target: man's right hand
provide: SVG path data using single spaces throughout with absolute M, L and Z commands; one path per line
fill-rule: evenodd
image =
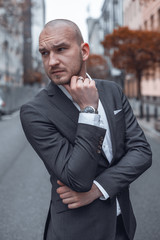
M 91 106 L 95 108 L 96 109 L 98 108 L 98 104 L 99 96 L 94 80 L 90 80 L 89 78 L 85 78 L 84 80 L 78 80 L 78 76 L 73 76 L 71 79 L 70 84 L 67 84 L 63 85 L 70 94 L 75 102 L 78 104 L 81 109 L 83 109 L 87 106 Z

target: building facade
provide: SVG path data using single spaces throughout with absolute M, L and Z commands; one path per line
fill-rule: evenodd
M 89 18 L 87 19 L 88 31 L 88 39 L 90 46 L 90 53 L 93 54 L 99 54 L 103 55 L 104 54 L 104 50 L 102 45 L 101 42 L 103 39 L 103 31 L 101 27 L 100 21 L 99 19 Z
M 96 19 L 90 18 L 87 19 L 88 31 L 88 35 L 89 43 L 91 47 L 91 53 L 98 54 L 104 54 L 104 50 L 102 44 L 101 46 L 101 41 L 103 41 L 106 34 L 112 33 L 114 29 L 118 27 L 123 25 L 123 17 L 122 13 L 123 5 L 123 1 L 121 0 L 104 0 L 103 7 L 102 5 L 101 13 L 100 17 Z
M 90 18 L 87 19 L 88 29 L 88 36 L 91 52 L 91 54 L 96 54 L 105 55 L 104 50 L 104 49 L 101 43 L 104 39 L 105 35 L 112 33 L 114 29 L 120 26 L 122 26 L 123 22 L 123 17 L 122 13 L 123 5 L 123 1 L 121 0 L 104 0 L 103 7 L 102 5 L 101 13 L 100 17 L 96 19 Z M 123 87 L 123 76 L 122 72 L 118 69 L 114 68 L 109 57 L 105 56 L 108 68 L 107 71 L 108 78 L 117 82 Z
M 147 1 L 143 6 L 142 19 L 142 21 L 141 25 L 142 29 L 151 30 L 160 31 L 160 1 L 157 0 L 153 1 L 150 0 L 147 4 Z M 143 95 L 152 98 L 159 98 L 160 100 L 160 66 L 156 65 L 154 69 L 149 69 L 149 74 L 146 79 L 145 75 L 144 75 L 142 83 L 142 91 Z
M 100 19 L 101 25 L 103 30 L 104 36 L 113 32 L 114 29 L 118 27 L 123 25 L 123 11 L 122 13 L 123 7 L 123 1 L 121 0 L 105 0 L 103 5 L 102 8 L 102 13 Z
M 131 30 L 132 29 L 153 30 L 160 31 L 160 1 L 156 0 L 141 1 L 139 0 L 123 0 L 124 23 L 124 26 L 128 26 Z M 145 98 L 149 99 L 152 101 L 154 99 L 160 99 L 160 67 L 156 65 L 154 69 L 148 69 L 148 75 L 144 74 L 143 77 L 141 85 L 142 96 Z M 128 87 L 129 96 L 136 96 L 136 81 L 132 77 L 128 77 Z
M 0 86 L 10 85 L 19 86 L 23 85 L 23 57 L 25 49 L 24 48 L 24 41 L 23 26 L 24 28 L 23 8 L 21 7 L 25 7 L 23 0 L 2 0 L 0 6 L 0 47 L 1 45 L 0 52 L 1 57 L 0 64 Z M 44 8 L 45 4 L 44 5 L 44 0 L 32 0 L 31 10 L 32 14 L 31 21 L 31 32 L 32 34 L 30 40 L 28 41 L 31 46 L 31 60 L 33 60 L 33 67 L 37 68 L 38 61 L 40 58 L 38 51 L 38 36 L 44 24 L 44 18 L 45 18 L 44 14 L 45 10 Z

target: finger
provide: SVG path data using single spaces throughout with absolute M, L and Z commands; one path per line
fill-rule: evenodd
M 90 79 L 86 78 L 84 81 L 84 86 L 88 86 L 89 88 L 90 83 Z
M 95 81 L 93 80 L 91 81 L 90 82 L 90 86 L 95 86 L 96 88 Z
M 77 79 L 77 81 L 84 81 L 84 78 L 81 76 L 80 75 Z
M 81 87 L 83 87 L 84 82 L 84 78 L 80 76 L 77 78 L 77 82 L 76 86 Z
M 70 192 L 66 192 L 64 193 L 63 193 L 59 195 L 61 199 L 65 199 L 68 198 L 73 197 L 73 194 Z
M 57 180 L 57 183 L 61 186 L 66 186 L 59 180 Z
M 72 89 L 76 88 L 77 80 L 78 77 L 76 76 L 72 76 L 70 83 L 70 88 Z
M 75 209 L 83 206 L 83 204 L 81 204 L 78 202 L 72 202 L 74 203 L 69 203 L 68 206 L 69 209 Z
M 98 88 L 97 90 L 96 84 L 94 80 L 93 80 L 91 81 L 90 82 L 90 87 L 91 87 L 97 91 L 98 94 Z
M 56 190 L 58 194 L 62 194 L 70 191 L 70 189 L 68 187 L 64 186 L 57 188 L 57 190 Z
M 73 199 L 75 198 L 70 197 L 72 198 L 67 198 L 62 200 L 63 203 L 66 204 L 73 204 L 77 202 Z

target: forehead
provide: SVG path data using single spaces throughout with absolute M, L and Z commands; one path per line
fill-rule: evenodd
M 40 35 L 39 39 L 39 43 L 40 47 L 42 45 L 51 43 L 56 45 L 57 44 L 60 42 L 68 42 L 76 40 L 75 33 L 73 29 L 71 27 L 67 26 L 56 26 L 52 27 L 48 27 L 44 28 Z

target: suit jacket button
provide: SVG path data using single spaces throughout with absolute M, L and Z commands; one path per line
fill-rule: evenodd
M 98 149 L 97 152 L 99 155 L 101 152 L 101 150 Z
M 104 139 L 104 137 L 102 135 L 100 138 L 100 141 L 103 141 Z

